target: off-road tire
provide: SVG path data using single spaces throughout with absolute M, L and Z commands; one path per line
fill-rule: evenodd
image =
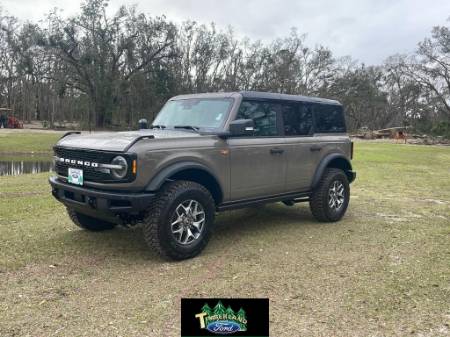
M 71 208 L 67 208 L 68 215 L 74 224 L 83 229 L 96 232 L 99 231 L 112 230 L 116 225 L 116 224 L 99 219 L 88 216 L 78 212 Z
M 143 232 L 145 240 L 149 246 L 156 251 L 164 258 L 171 260 L 181 260 L 191 258 L 199 254 L 206 246 L 213 231 L 215 211 L 215 203 L 209 191 L 203 186 L 197 183 L 190 181 L 176 181 L 165 184 L 148 210 L 143 220 Z M 199 238 L 190 244 L 186 245 L 179 244 L 172 234 L 171 229 L 170 221 L 177 206 L 185 200 L 191 199 L 199 202 L 203 208 L 205 213 L 205 221 L 203 230 Z
M 350 197 L 350 189 L 348 179 L 344 171 L 334 168 L 330 168 L 325 170 L 317 186 L 311 195 L 309 203 L 312 214 L 319 222 L 335 222 L 340 220 L 344 215 L 348 206 Z M 337 180 L 343 183 L 344 189 L 344 195 L 345 197 L 344 202 L 339 210 L 334 210 L 329 206 L 328 199 L 330 186 Z

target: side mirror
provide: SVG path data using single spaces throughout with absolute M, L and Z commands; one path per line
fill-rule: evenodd
M 141 119 L 138 121 L 139 129 L 148 129 L 148 123 L 147 119 L 143 118 L 144 119 Z
M 254 131 L 254 121 L 251 119 L 240 119 L 230 122 L 229 127 L 230 135 L 233 136 L 249 136 L 253 135 Z

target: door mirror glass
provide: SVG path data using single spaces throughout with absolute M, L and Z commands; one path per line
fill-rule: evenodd
M 231 137 L 232 136 L 250 136 L 254 134 L 254 121 L 251 119 L 239 119 L 232 121 L 229 125 L 229 129 Z

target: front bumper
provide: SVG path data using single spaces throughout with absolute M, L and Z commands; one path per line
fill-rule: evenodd
M 61 181 L 55 176 L 49 177 L 49 182 L 52 187 L 52 195 L 59 201 L 68 207 L 74 208 L 80 212 L 88 215 L 106 218 L 111 218 L 128 215 L 131 216 L 137 215 L 144 210 L 148 208 L 155 197 L 155 193 L 127 193 L 107 191 L 78 186 L 72 185 Z

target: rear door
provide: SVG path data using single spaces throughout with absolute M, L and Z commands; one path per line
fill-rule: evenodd
M 291 192 L 304 191 L 309 190 L 311 185 L 314 174 L 319 161 L 322 150 L 320 144 L 317 144 L 314 137 L 313 106 L 311 103 L 297 102 L 289 102 L 282 105 L 282 115 L 286 146 L 287 169 L 286 170 L 286 191 Z
M 332 152 L 346 154 L 348 154 L 348 150 L 345 149 L 350 149 L 350 143 L 346 131 L 345 119 L 342 105 L 332 104 L 314 104 L 313 108 L 315 140 L 321 148 L 319 160 L 323 159 L 323 157 Z
M 284 138 L 282 135 L 282 124 L 280 112 L 281 105 L 277 102 L 271 101 L 249 100 L 244 100 L 241 105 L 237 114 L 236 119 L 253 119 L 255 126 L 255 131 L 254 136 L 248 137 L 234 137 L 227 140 L 230 149 L 231 167 L 230 187 L 232 200 L 248 199 L 272 195 L 281 193 L 285 191 L 286 157 L 286 148 Z

